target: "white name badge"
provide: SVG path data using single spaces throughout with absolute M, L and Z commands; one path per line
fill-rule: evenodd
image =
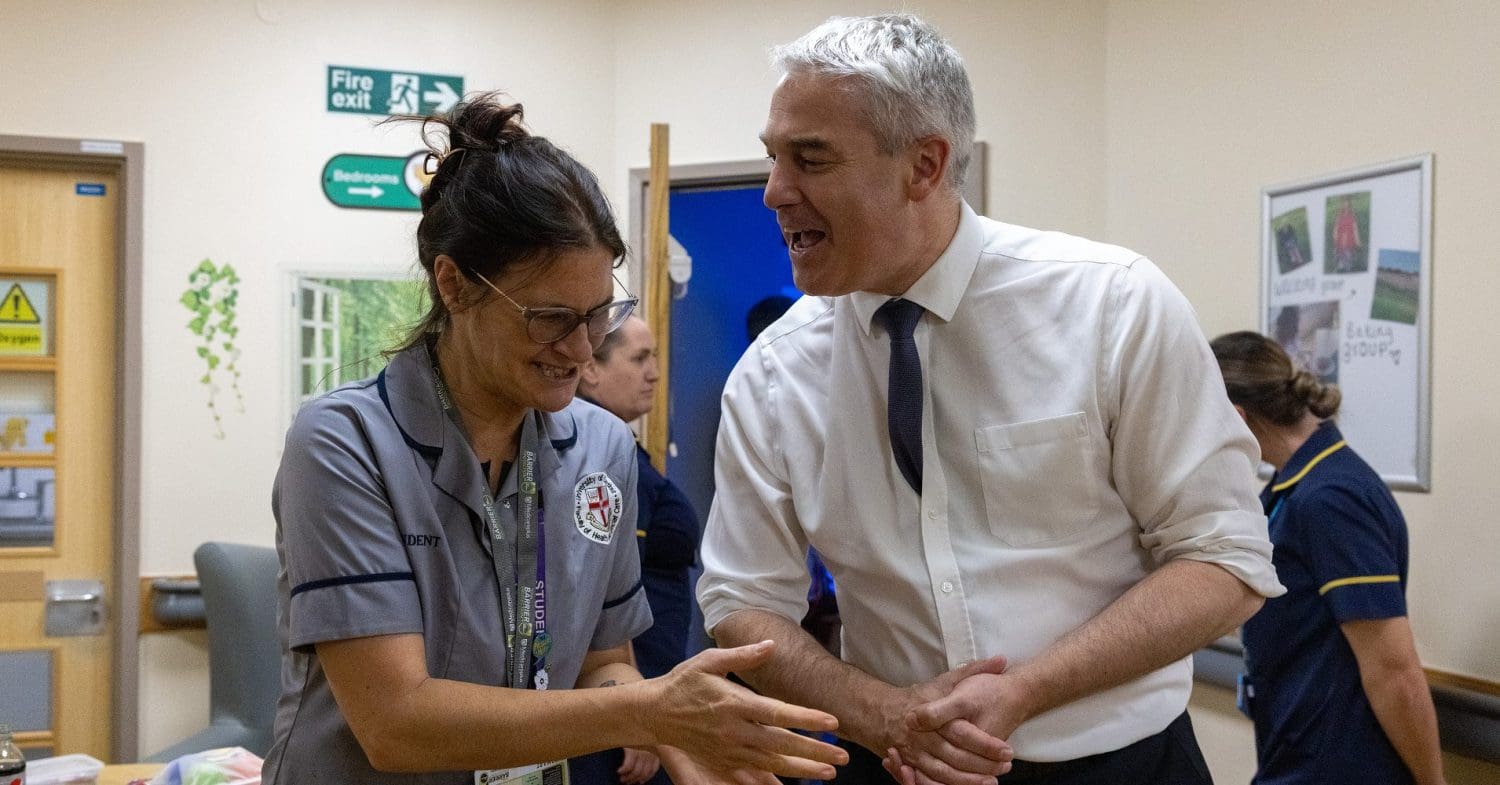
M 473 779 L 474 785 L 568 785 L 569 779 L 565 760 L 549 763 L 535 764 L 505 769 L 475 771 Z

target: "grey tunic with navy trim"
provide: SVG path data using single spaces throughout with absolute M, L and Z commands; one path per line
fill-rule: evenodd
M 273 493 L 279 557 L 279 631 L 283 645 L 282 691 L 262 778 L 266 785 L 306 783 L 471 783 L 473 773 L 391 774 L 374 771 L 339 711 L 314 649 L 316 643 L 388 634 L 417 633 L 424 637 L 428 670 L 432 677 L 490 685 L 505 685 L 503 628 L 482 503 L 485 479 L 480 464 L 460 430 L 440 407 L 426 350 L 420 346 L 399 353 L 378 377 L 345 386 L 303 407 L 289 432 Z M 545 519 L 546 627 L 554 642 L 546 664 L 553 690 L 575 684 L 586 652 L 622 645 L 652 625 L 641 583 L 635 537 L 637 468 L 633 435 L 618 418 L 580 399 L 554 415 L 542 414 L 537 471 Z M 495 499 L 504 526 L 513 533 L 517 506 L 516 471 L 510 471 Z M 617 505 L 607 493 L 584 497 L 583 479 L 600 471 L 618 488 Z

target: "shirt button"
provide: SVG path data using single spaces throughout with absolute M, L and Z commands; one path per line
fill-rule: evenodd
M 928 512 L 928 518 L 934 520 L 938 518 L 938 513 L 936 510 L 932 510 Z
M 510 509 L 512 503 L 508 500 L 504 502 L 503 501 L 503 505 L 506 509 Z
M 955 587 L 951 581 L 944 581 L 941 585 L 941 591 L 946 594 L 947 593 L 951 593 Z

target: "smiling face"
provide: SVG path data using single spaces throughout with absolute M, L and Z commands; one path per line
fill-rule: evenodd
M 837 295 L 860 290 L 900 294 L 889 291 L 914 263 L 910 228 L 913 206 L 907 186 L 913 177 L 909 152 L 883 153 L 866 120 L 861 95 L 851 82 L 818 75 L 793 72 L 784 77 L 774 92 L 766 126 L 761 136 L 772 164 L 763 199 L 767 207 L 775 211 L 788 247 L 796 287 L 812 295 Z
M 528 409 L 556 412 L 570 404 L 576 392 L 582 366 L 591 360 L 593 347 L 583 324 L 553 344 L 539 344 L 528 336 L 526 320 L 516 307 L 481 283 L 462 277 L 454 260 L 442 255 L 438 262 L 439 287 L 447 301 L 452 291 L 461 306 L 449 301 L 451 316 L 442 358 L 443 371 L 456 397 L 469 410 L 479 406 L 504 419 L 517 418 Z M 561 250 L 539 265 L 528 265 L 495 278 L 492 283 L 520 305 L 532 308 L 561 307 L 585 313 L 611 302 L 613 293 L 612 254 L 603 248 Z
M 596 359 L 582 370 L 582 392 L 625 421 L 631 421 L 647 413 L 652 408 L 655 386 L 659 378 L 656 344 L 650 328 L 640 318 L 631 317 L 619 329 L 619 334 L 604 359 Z

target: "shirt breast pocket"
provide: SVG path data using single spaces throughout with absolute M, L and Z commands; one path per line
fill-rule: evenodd
M 1092 446 L 1087 418 L 1082 411 L 1051 418 L 983 427 L 975 430 L 978 464 L 988 523 L 993 534 L 1011 546 L 1039 546 L 1067 539 L 1081 531 L 1100 510 L 1100 493 L 1091 471 Z

